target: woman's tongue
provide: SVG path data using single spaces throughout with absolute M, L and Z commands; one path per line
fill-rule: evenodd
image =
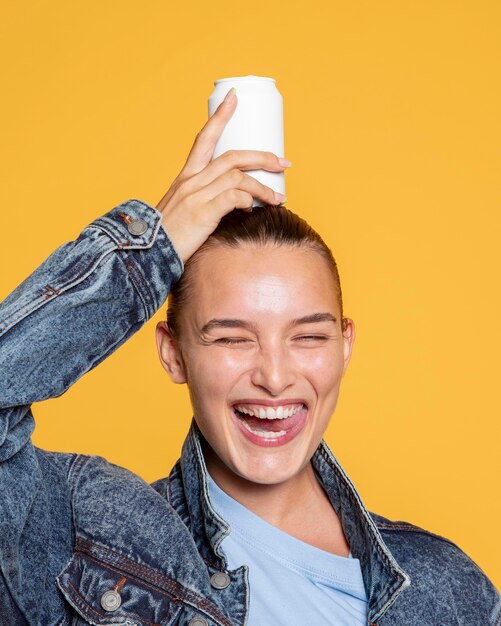
M 285 430 L 290 430 L 303 416 L 304 408 L 290 417 L 279 419 L 268 419 L 255 417 L 236 411 L 235 412 L 238 418 L 243 421 L 253 430 L 260 430 L 270 432 L 277 432 Z

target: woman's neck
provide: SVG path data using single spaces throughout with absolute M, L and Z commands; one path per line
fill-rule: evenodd
M 204 455 L 209 473 L 218 486 L 230 496 L 251 511 L 272 525 L 297 538 L 318 548 L 346 557 L 350 552 L 340 521 L 325 492 L 317 480 L 311 462 L 300 472 L 285 482 L 277 484 L 262 484 L 251 482 L 231 472 L 210 449 L 204 449 Z

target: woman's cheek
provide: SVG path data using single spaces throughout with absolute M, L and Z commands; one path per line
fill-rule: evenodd
M 231 390 L 239 375 L 249 367 L 249 361 L 235 350 L 220 350 L 211 352 L 204 356 L 203 360 L 199 360 L 197 364 L 197 371 L 196 375 L 205 389 L 209 392 L 211 396 L 217 396 L 225 394 Z
M 315 354 L 313 350 L 309 355 L 303 355 L 301 362 L 301 369 L 306 377 L 312 379 L 322 386 L 331 386 L 335 384 L 341 379 L 343 370 L 344 363 L 343 356 L 338 351 L 318 350 Z

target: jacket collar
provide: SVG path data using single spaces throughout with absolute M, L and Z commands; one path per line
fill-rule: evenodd
M 339 517 L 354 557 L 359 559 L 365 586 L 368 595 L 369 623 L 375 623 L 395 601 L 400 593 L 410 585 L 409 577 L 398 564 L 383 540 L 370 514 L 364 505 L 357 491 L 323 439 L 311 460 L 318 478 Z M 180 462 L 171 473 L 170 497 L 171 503 L 187 524 L 202 556 L 215 567 L 227 568 L 226 559 L 220 544 L 230 531 L 229 527 L 212 506 L 209 495 L 207 478 L 208 474 L 201 446 L 201 434 L 194 420 L 184 443 Z

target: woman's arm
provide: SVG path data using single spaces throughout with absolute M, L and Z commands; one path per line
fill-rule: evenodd
M 0 460 L 5 461 L 24 444 L 31 428 L 20 427 L 26 408 L 15 411 L 15 407 L 25 407 L 34 402 L 62 394 L 81 376 L 103 360 L 142 326 L 164 302 L 172 284 L 182 273 L 182 263 L 161 223 L 163 217 L 157 210 L 138 200 L 129 200 L 87 226 L 77 239 L 60 247 L 0 305 L 0 404 L 3 419 L 0 443 Z M 6 410 L 17 425 L 5 421 Z
M 161 224 L 162 214 L 142 202 L 131 199 L 89 225 L 76 240 L 60 247 L 0 305 L 0 624 L 11 625 L 47 623 L 48 616 L 58 612 L 55 579 L 72 552 L 73 530 L 67 474 L 72 462 L 71 454 L 60 457 L 67 467 L 52 463 L 47 456 L 36 451 L 29 439 L 35 423 L 29 406 L 32 402 L 59 395 L 82 375 L 103 360 L 137 330 L 163 302 L 173 281 L 181 274 L 182 264 Z M 132 235 L 127 226 L 138 223 L 146 230 L 140 235 Z

